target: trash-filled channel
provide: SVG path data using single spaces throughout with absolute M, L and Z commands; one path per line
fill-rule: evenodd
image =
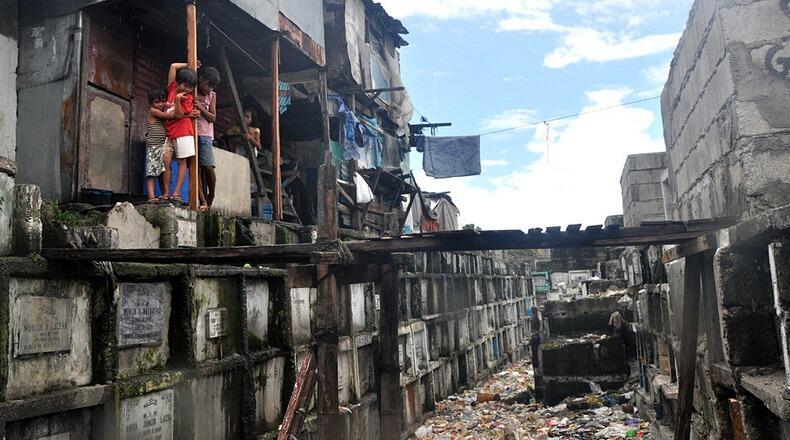
M 547 407 L 535 401 L 533 396 L 534 378 L 530 361 L 524 360 L 510 365 L 501 372 L 496 373 L 473 389 L 448 397 L 445 401 L 437 402 L 435 414 L 416 430 L 414 437 L 418 439 L 439 440 L 485 439 L 510 440 L 609 439 L 650 439 L 650 425 L 636 415 L 633 402 L 633 392 L 626 388 L 617 392 L 601 392 L 569 398 L 557 406 Z

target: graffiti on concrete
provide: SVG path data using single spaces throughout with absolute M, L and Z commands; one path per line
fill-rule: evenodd
M 766 66 L 771 72 L 781 78 L 786 79 L 790 77 L 790 45 L 787 39 L 783 41 L 783 42 L 775 45 L 766 53 Z

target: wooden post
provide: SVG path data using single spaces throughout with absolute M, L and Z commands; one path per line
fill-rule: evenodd
M 246 133 L 248 128 L 244 121 L 243 109 L 234 76 L 230 66 L 226 48 L 222 47 L 220 53 L 224 71 L 230 88 L 238 118 L 242 133 Z M 258 217 L 263 217 L 263 205 L 262 200 L 265 193 L 262 176 L 259 167 L 255 150 L 249 140 L 245 140 L 244 144 L 246 148 L 254 179 L 257 187 L 256 202 Z
M 381 281 L 379 323 L 379 392 L 380 424 L 381 440 L 399 440 L 401 431 L 401 409 L 402 403 L 400 393 L 400 368 L 398 350 L 399 301 L 399 290 L 398 267 L 390 257 L 381 266 Z
M 279 104 L 279 75 L 280 53 L 280 40 L 278 35 L 272 43 L 272 63 L 271 67 L 272 75 L 272 112 L 271 116 L 272 120 L 272 131 L 271 135 L 272 153 L 273 161 L 272 165 L 273 181 L 273 196 L 274 220 L 278 221 L 282 220 L 281 168 L 280 133 Z
M 197 29 L 196 6 L 195 1 L 193 0 L 187 3 L 187 55 L 188 67 L 196 71 L 198 58 L 197 51 Z M 197 123 L 197 119 L 192 119 L 193 126 L 195 149 L 195 154 L 189 164 L 189 208 L 197 211 L 199 204 L 198 196 L 199 192 L 199 173 Z M 197 99 L 197 86 L 193 92 L 195 99 Z
M 340 421 L 339 413 L 338 382 L 338 293 L 335 275 L 327 264 L 319 264 L 316 269 L 318 282 L 318 298 L 317 329 L 316 336 L 318 345 L 317 351 L 318 389 L 318 411 L 319 439 L 333 439 L 339 437 Z M 331 240 L 337 239 L 337 210 L 335 169 L 331 159 L 331 153 L 327 149 L 324 163 L 319 170 L 318 219 L 318 239 Z
M 701 292 L 701 277 L 703 270 L 703 264 L 708 263 L 701 252 L 687 256 L 685 262 L 685 268 L 682 313 L 682 327 L 680 353 L 678 360 L 678 380 L 679 384 L 677 413 L 674 438 L 678 440 L 688 440 L 690 435 L 695 375 L 696 359 L 698 340 L 699 307 Z

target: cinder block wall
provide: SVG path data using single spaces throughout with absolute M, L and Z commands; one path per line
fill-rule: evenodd
M 657 221 L 665 219 L 661 179 L 662 173 L 667 169 L 666 152 L 631 155 L 627 157 L 620 180 L 622 193 L 623 213 L 623 226 L 628 227 L 638 227 L 642 221 Z
M 787 171 L 790 166 L 790 113 L 786 110 L 790 97 L 790 67 L 784 61 L 790 52 L 790 8 L 785 0 L 740 1 L 730 0 L 697 0 L 692 9 L 686 29 L 675 52 L 669 76 L 662 95 L 662 112 L 668 157 L 674 220 L 726 216 L 748 218 L 762 211 L 790 203 L 790 176 Z

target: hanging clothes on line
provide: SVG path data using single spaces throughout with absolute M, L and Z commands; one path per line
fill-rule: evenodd
M 356 116 L 346 105 L 344 101 L 340 96 L 332 95 L 331 98 L 337 103 L 338 109 L 338 113 L 344 117 L 342 140 L 342 145 L 344 149 L 344 160 L 358 160 L 360 157 L 360 150 L 356 143 L 356 130 L 359 122 Z
M 382 153 L 384 140 L 376 118 L 370 118 L 360 114 L 358 117 L 361 123 L 360 126 L 364 148 L 358 165 L 363 169 L 367 169 L 380 168 L 382 164 Z
M 291 84 L 279 81 L 278 86 L 278 95 L 279 109 L 279 113 L 282 114 L 286 112 L 290 106 L 292 102 L 291 93 L 290 95 Z
M 423 156 L 423 167 L 427 176 L 438 178 L 447 178 L 477 175 L 481 174 L 480 145 L 480 136 L 466 136 L 464 137 L 426 137 Z

